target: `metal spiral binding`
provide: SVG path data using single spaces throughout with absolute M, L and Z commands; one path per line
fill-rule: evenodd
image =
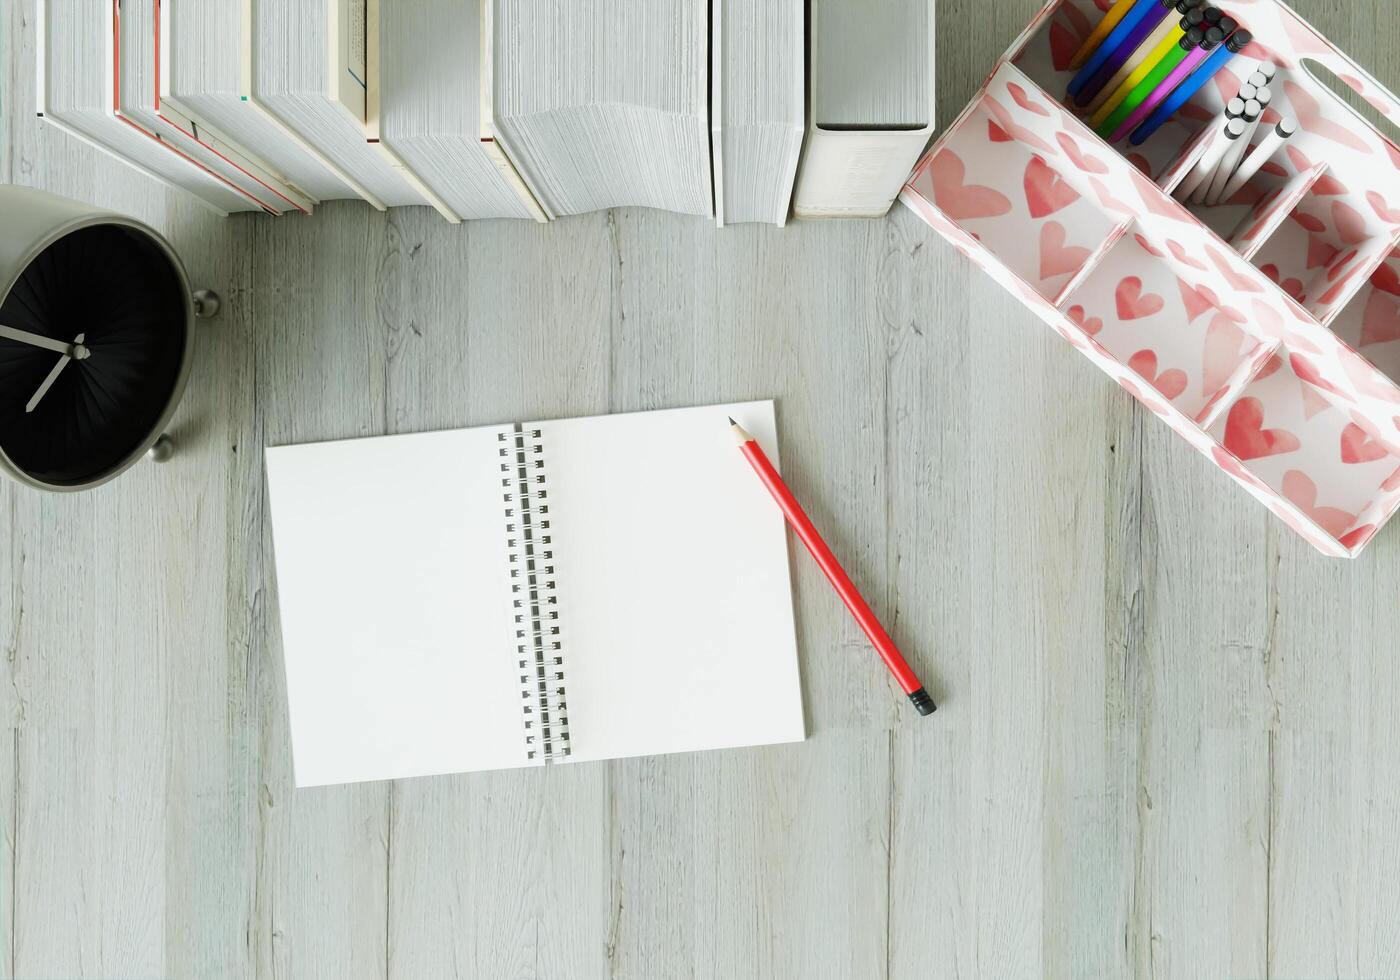
M 540 429 L 525 429 L 517 423 L 513 431 L 498 433 L 502 492 L 505 505 L 506 539 L 510 564 L 512 606 L 528 759 L 541 759 L 546 765 L 570 754 L 563 652 L 560 630 L 549 513 L 547 476 Z

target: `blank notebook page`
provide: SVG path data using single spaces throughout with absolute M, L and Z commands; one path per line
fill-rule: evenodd
M 296 781 L 299 787 L 527 765 L 514 647 L 498 453 L 500 427 L 320 443 L 268 449 L 267 465 Z
M 576 761 L 803 740 L 805 734 L 798 670 L 785 523 L 781 512 L 736 445 L 726 418 L 731 415 L 753 434 L 777 463 L 773 402 L 752 403 L 538 423 L 549 473 L 549 501 L 566 676 L 571 758 Z
M 532 697 L 535 665 L 519 647 L 533 627 L 514 620 L 529 610 L 511 562 L 526 509 L 549 522 L 548 590 L 557 597 L 557 626 L 564 694 L 551 731 L 569 735 L 551 758 L 584 760 L 802 740 L 804 731 L 784 520 L 730 435 L 731 414 L 775 452 L 773 403 L 758 403 L 529 424 L 400 436 L 359 439 L 268 449 L 267 466 L 296 780 L 306 786 L 543 764 L 539 726 L 527 733 L 526 718 L 544 720 Z M 533 494 L 523 510 L 504 447 L 521 438 L 540 443 L 542 469 L 528 468 Z

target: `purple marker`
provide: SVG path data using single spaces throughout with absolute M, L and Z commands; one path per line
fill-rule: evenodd
M 1224 39 L 1227 33 L 1221 28 L 1229 18 L 1224 18 L 1219 26 L 1210 28 L 1199 46 L 1192 50 L 1141 104 L 1123 122 L 1110 136 L 1109 142 L 1118 142 L 1130 133 L 1195 70 Z M 1231 21 L 1230 25 L 1232 30 L 1235 22 Z

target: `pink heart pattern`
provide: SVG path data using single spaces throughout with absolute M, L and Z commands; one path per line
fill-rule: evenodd
M 1127 276 L 1120 281 L 1115 291 L 1115 299 L 1117 314 L 1121 320 L 1133 320 L 1151 316 L 1161 311 L 1165 304 L 1161 296 L 1150 293 L 1143 293 L 1143 281 L 1138 276 Z
M 1169 369 L 1158 372 L 1158 360 L 1156 352 L 1149 349 L 1137 351 L 1128 361 L 1128 366 L 1169 400 L 1173 400 L 1186 390 L 1188 383 L 1187 375 L 1179 369 Z
M 1109 172 L 1108 166 L 1102 161 L 1091 155 L 1083 153 L 1073 138 L 1064 132 L 1056 133 L 1056 139 L 1070 160 L 1076 168 L 1087 173 L 1104 174 Z
M 1091 254 L 1089 249 L 1067 244 L 1065 227 L 1052 219 L 1042 226 L 1040 234 L 1040 279 L 1046 280 L 1062 275 L 1073 274 L 1087 262 Z
M 1370 439 L 1369 435 L 1359 426 L 1354 423 L 1348 423 L 1341 433 L 1340 458 L 1343 463 L 1352 465 L 1375 461 L 1390 455 L 1383 445 Z
M 939 139 L 906 189 L 905 200 L 1151 410 L 1162 417 L 1328 555 L 1359 549 L 1400 503 L 1400 388 L 1352 349 L 1400 372 L 1400 254 L 1382 263 L 1382 247 L 1400 225 L 1400 155 L 1312 90 L 1287 93 L 1278 110 L 1299 115 L 1304 134 L 1236 198 L 1246 216 L 1224 242 L 1162 193 L 1147 174 L 1167 183 L 1180 177 L 1194 155 L 1164 152 L 1165 138 L 1126 157 L 1104 149 L 1041 85 L 1058 62 L 1061 69 L 1092 25 L 1092 4 L 1102 9 L 1114 0 L 1073 0 L 1047 10 L 1043 22 L 990 78 L 970 113 Z M 1263 3 L 1251 4 L 1250 19 L 1265 21 L 1258 52 L 1283 54 L 1275 63 L 1296 64 L 1296 50 L 1276 30 L 1290 14 Z M 1179 147 L 1214 115 L 1209 99 L 1168 124 Z M 988 223 L 959 229 L 946 219 Z M 1394 477 L 1394 489 L 1382 490 L 1380 480 Z M 920 196 L 937 205 L 923 210 Z
M 1257 398 L 1248 396 L 1240 399 L 1233 405 L 1228 415 L 1224 440 L 1225 448 L 1238 458 L 1246 461 L 1279 454 L 1298 451 L 1301 444 L 1296 436 L 1287 430 L 1265 428 L 1263 405 Z
M 1359 343 L 1363 348 L 1372 345 L 1400 340 L 1400 299 L 1379 289 L 1375 289 L 1371 293 L 1364 310 Z
M 1318 490 L 1314 481 L 1300 470 L 1290 470 L 1283 476 L 1282 489 L 1285 497 L 1328 533 L 1339 538 L 1356 522 L 1356 515 L 1337 508 L 1317 505 Z
M 1031 158 L 1026 168 L 1023 180 L 1023 188 L 1031 217 L 1040 218 L 1056 212 L 1078 200 L 1080 196 L 1060 175 L 1046 164 L 1044 160 L 1037 156 Z
M 964 184 L 966 168 L 961 158 L 951 150 L 944 150 L 932 159 L 930 170 L 933 181 L 934 202 L 942 211 L 955 220 L 962 220 L 1000 216 L 1011 212 L 1011 202 L 1003 195 L 991 187 Z
M 1080 327 L 1082 331 L 1090 336 L 1098 334 L 1103 328 L 1103 320 L 1098 317 L 1088 317 L 1083 306 L 1079 305 L 1073 305 L 1066 312 L 1067 316 L 1070 321 Z

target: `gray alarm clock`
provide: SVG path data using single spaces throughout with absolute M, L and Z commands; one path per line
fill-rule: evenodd
M 145 456 L 168 458 L 172 445 L 163 433 L 183 393 L 192 360 L 195 318 L 215 315 L 219 298 L 209 291 L 192 292 L 181 262 L 164 238 L 140 222 L 30 188 L 0 185 L 0 471 L 38 490 L 81 491 L 111 480 Z

